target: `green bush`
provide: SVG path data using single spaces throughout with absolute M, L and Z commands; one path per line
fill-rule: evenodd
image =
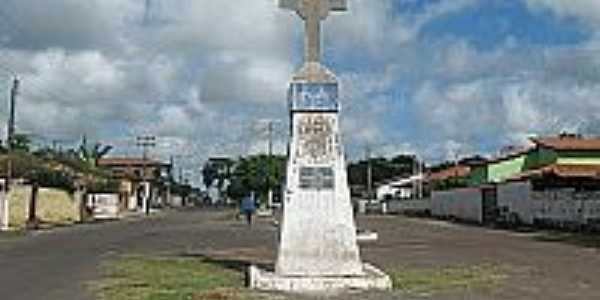
M 120 189 L 120 182 L 116 180 L 108 179 L 100 179 L 102 180 L 98 180 L 88 183 L 87 186 L 87 192 L 94 193 L 118 193 Z
M 72 193 L 76 190 L 75 181 L 70 175 L 63 171 L 52 170 L 47 168 L 39 168 L 27 176 L 27 179 L 33 182 L 37 182 L 40 187 L 53 188 L 60 189 Z
M 0 174 L 6 176 L 10 173 L 10 178 L 21 178 L 31 182 L 37 182 L 40 187 L 55 188 L 63 190 L 71 193 L 76 190 L 76 186 L 77 178 L 81 177 L 85 178 L 85 182 L 88 189 L 94 192 L 106 192 L 115 193 L 119 191 L 119 182 L 111 179 L 109 173 L 103 170 L 90 166 L 79 159 L 65 156 L 61 157 L 39 157 L 23 151 L 13 151 L 4 155 L 0 155 Z

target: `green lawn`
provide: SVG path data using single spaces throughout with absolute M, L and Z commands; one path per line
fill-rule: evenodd
M 255 293 L 245 288 L 243 271 L 237 266 L 223 262 L 215 262 L 202 258 L 184 258 L 141 256 L 127 256 L 105 263 L 103 276 L 99 281 L 91 283 L 90 287 L 99 300 L 248 300 L 273 299 L 274 295 Z M 491 291 L 499 287 L 507 277 L 507 267 L 494 264 L 482 264 L 471 266 L 460 266 L 433 268 L 401 268 L 388 272 L 391 276 L 396 290 L 411 296 L 432 295 L 450 292 Z
M 92 283 L 90 287 L 99 300 L 218 300 L 234 300 L 263 299 L 244 289 L 244 279 L 242 271 L 229 269 L 225 266 L 199 258 L 174 258 L 135 256 L 128 256 L 107 263 L 104 268 L 104 276 L 100 281 Z
M 492 290 L 500 285 L 507 277 L 505 272 L 507 268 L 494 264 L 483 264 L 472 266 L 460 266 L 433 268 L 401 268 L 390 273 L 395 289 L 410 295 L 429 295 L 447 292 L 466 292 L 476 290 Z

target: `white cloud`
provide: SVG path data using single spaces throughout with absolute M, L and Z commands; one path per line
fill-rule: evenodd
M 264 141 L 252 127 L 258 118 L 287 118 L 286 95 L 287 83 L 301 56 L 302 28 L 299 18 L 292 12 L 279 10 L 275 1 L 154 0 L 150 11 L 145 13 L 142 0 L 59 0 L 53 1 L 7 0 L 4 9 L 14 11 L 10 18 L 0 18 L 0 63 L 18 72 L 23 80 L 17 124 L 21 130 L 49 136 L 77 136 L 85 132 L 92 136 L 129 138 L 139 133 L 154 133 L 176 145 L 155 150 L 164 158 L 173 152 L 185 152 L 194 157 L 185 159 L 189 165 L 200 165 L 202 159 L 215 154 L 239 154 L 264 149 Z M 381 152 L 397 154 L 394 150 L 424 153 L 430 157 L 451 157 L 457 152 L 461 155 L 478 150 L 483 138 L 495 139 L 503 143 L 519 142 L 531 134 L 573 129 L 590 130 L 600 117 L 598 69 L 600 58 L 594 50 L 594 43 L 553 49 L 520 47 L 508 36 L 505 44 L 486 51 L 478 50 L 460 37 L 441 37 L 434 41 L 419 41 L 420 33 L 428 23 L 482 2 L 474 0 L 442 0 L 425 4 L 416 12 L 393 12 L 394 0 L 351 0 L 349 13 L 332 15 L 324 24 L 327 64 L 343 65 L 337 70 L 342 88 L 344 142 L 349 146 L 390 141 Z M 600 24 L 597 0 L 569 1 L 527 0 L 532 9 L 550 9 L 560 16 L 581 18 L 589 24 Z M 396 128 L 396 121 L 412 117 L 410 128 Z M 285 150 L 284 138 L 276 141 L 280 150 Z M 580 54 L 573 58 L 573 50 Z
M 120 42 L 122 28 L 127 25 L 128 17 L 139 12 L 140 6 L 138 1 L 128 0 L 88 0 L 84 1 L 74 0 L 48 1 L 24 0 L 4 0 L 0 16 L 0 35 L 4 37 L 5 45 L 10 48 L 17 49 L 44 50 L 48 48 L 63 48 L 80 50 L 103 49 L 114 47 Z
M 596 124 L 600 117 L 600 106 L 596 100 L 600 95 L 600 77 L 590 72 L 578 73 L 581 66 L 594 64 L 593 56 L 576 56 L 580 49 L 575 48 L 545 51 L 541 64 L 512 64 L 514 76 L 507 76 L 501 72 L 481 70 L 481 64 L 506 64 L 515 60 L 524 60 L 529 56 L 533 62 L 539 54 L 534 51 L 528 52 L 513 52 L 507 48 L 495 50 L 502 55 L 491 55 L 471 49 L 462 53 L 470 53 L 463 72 L 458 72 L 446 77 L 439 77 L 434 81 L 428 81 L 421 83 L 414 96 L 413 100 L 421 121 L 422 129 L 430 135 L 433 144 L 456 143 L 464 145 L 479 145 L 491 142 L 497 145 L 524 144 L 529 136 L 555 134 L 563 131 L 586 133 L 589 129 L 588 124 Z
M 548 10 L 562 18 L 566 18 L 573 17 L 578 18 L 597 28 L 600 24 L 600 2 L 596 0 L 577 0 L 573 1 L 557 0 L 526 0 L 529 7 L 535 11 Z
M 447 0 L 425 4 L 422 12 L 417 14 L 394 11 L 394 1 L 376 0 L 352 0 L 349 5 L 350 11 L 339 16 L 334 15 L 327 21 L 326 38 L 337 49 L 341 49 L 345 52 L 368 49 L 372 59 L 383 58 L 398 55 L 397 48 L 415 41 L 424 26 L 439 17 L 454 13 L 476 4 L 477 0 Z

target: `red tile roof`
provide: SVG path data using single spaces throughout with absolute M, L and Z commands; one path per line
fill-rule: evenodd
M 432 181 L 442 181 L 447 179 L 461 177 L 465 177 L 469 175 L 471 170 L 471 168 L 467 166 L 459 165 L 457 166 L 453 166 L 443 170 L 437 172 L 431 173 L 427 176 L 427 180 Z
M 558 136 L 560 137 L 537 138 L 533 138 L 532 140 L 536 145 L 557 150 L 600 150 L 600 138 L 586 138 L 575 136 Z
M 552 175 L 563 178 L 595 178 L 600 179 L 600 165 L 570 165 L 562 164 L 564 165 L 555 164 L 553 165 L 547 166 L 540 169 L 530 170 L 516 175 L 509 180 L 518 180 L 527 179 L 533 177 L 539 177 L 547 175 Z

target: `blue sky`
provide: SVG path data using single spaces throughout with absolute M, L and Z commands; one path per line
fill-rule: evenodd
M 292 12 L 279 10 L 274 0 L 239 1 L 189 0 L 151 0 L 148 8 L 143 0 L 59 0 L 40 3 L 34 0 L 6 0 L 0 12 L 0 65 L 18 73 L 23 81 L 18 129 L 41 137 L 39 143 L 54 139 L 75 140 L 84 133 L 94 139 L 114 144 L 120 154 L 135 154 L 140 152 L 132 146 L 133 136 L 144 133 L 156 134 L 161 140 L 153 155 L 164 160 L 171 154 L 183 154 L 182 161 L 191 174 L 197 174 L 203 160 L 212 155 L 235 155 L 265 151 L 264 120 L 278 119 L 277 151 L 285 152 L 287 120 L 285 95 L 288 81 L 301 62 L 302 44 L 302 24 Z M 433 162 L 478 153 L 492 156 L 503 146 L 526 143 L 529 136 L 555 134 L 564 130 L 597 135 L 600 116 L 598 71 L 600 66 L 600 0 L 349 0 L 350 12 L 332 15 L 324 24 L 324 63 L 338 74 L 342 87 L 343 112 L 342 117 L 343 136 L 350 159 L 362 157 L 365 144 L 373 144 L 377 155 L 416 153 Z M 0 71 L 0 88 L 6 96 L 10 77 Z M 0 119 L 6 120 L 6 107 L 0 105 Z
M 523 47 L 532 46 L 546 46 L 567 45 L 579 43 L 589 38 L 591 32 L 579 26 L 578 20 L 573 18 L 565 19 L 557 19 L 551 11 L 534 12 L 529 9 L 523 1 L 511 0 L 489 0 L 472 6 L 458 13 L 444 16 L 428 24 L 422 29 L 421 39 L 435 39 L 446 36 L 452 36 L 464 39 L 479 50 L 490 51 L 502 45 L 510 38 Z

